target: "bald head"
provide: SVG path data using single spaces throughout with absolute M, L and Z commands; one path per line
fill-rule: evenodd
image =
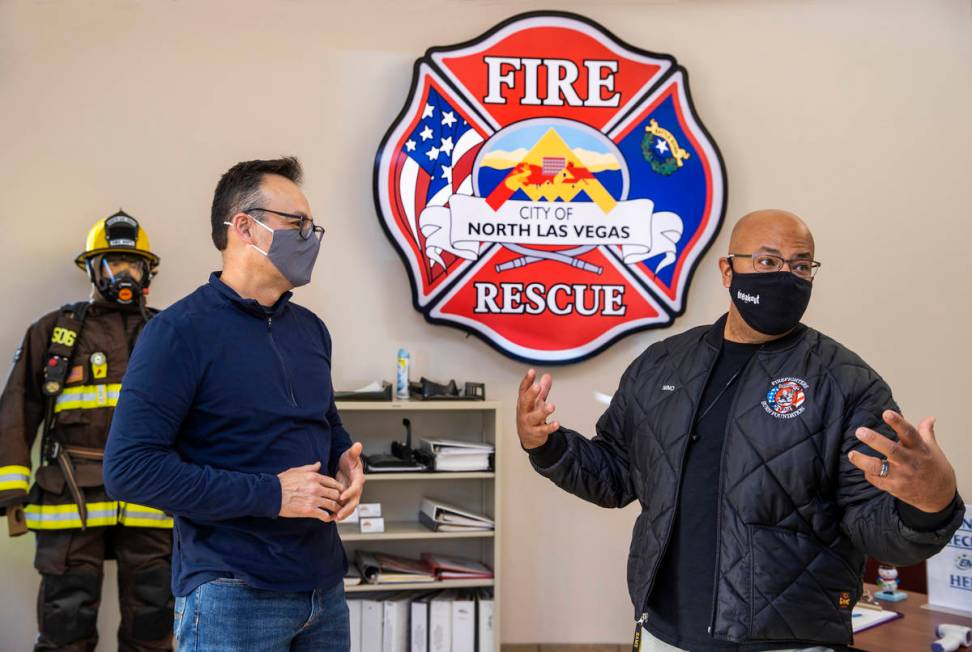
M 729 247 L 731 253 L 749 253 L 762 252 L 780 255 L 787 259 L 797 256 L 807 255 L 812 258 L 814 253 L 814 243 L 812 234 L 804 221 L 794 213 L 777 209 L 766 209 L 749 213 L 740 218 L 732 230 Z
M 770 254 L 786 260 L 805 259 L 809 261 L 814 258 L 815 249 L 813 237 L 805 222 L 799 217 L 791 212 L 775 209 L 767 209 L 752 212 L 739 219 L 732 230 L 728 253 L 735 254 L 736 264 L 732 265 L 726 257 L 720 258 L 719 263 L 724 287 L 729 288 L 733 273 L 750 273 L 757 271 L 753 261 L 742 259 L 753 254 Z
M 810 283 L 801 284 L 795 278 L 800 277 L 812 283 L 813 274 L 814 242 L 812 234 L 804 221 L 792 212 L 776 209 L 768 209 L 748 213 L 738 220 L 731 233 L 729 251 L 731 258 L 723 257 L 718 261 L 724 287 L 730 289 L 731 294 L 729 315 L 725 328 L 725 337 L 734 342 L 761 343 L 778 337 L 792 329 L 802 316 L 810 296 Z M 786 270 L 796 275 L 776 276 L 773 272 Z M 734 282 L 741 286 L 733 297 L 731 287 Z M 761 272 L 770 274 L 771 279 L 761 274 L 753 277 L 748 275 Z M 740 306 L 747 311 L 749 317 L 743 317 Z M 751 304 L 758 304 L 759 308 L 753 311 Z

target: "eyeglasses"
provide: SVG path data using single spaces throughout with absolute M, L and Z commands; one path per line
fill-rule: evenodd
M 745 258 L 751 260 L 755 272 L 776 272 L 782 270 L 784 263 L 788 265 L 790 272 L 799 277 L 808 280 L 812 280 L 821 266 L 820 262 L 805 258 L 794 258 L 787 260 L 777 255 L 761 253 L 744 254 L 740 253 L 731 253 L 726 257 L 730 262 L 731 267 L 733 258 Z
M 270 213 L 287 218 L 291 223 L 295 223 L 298 227 L 301 238 L 307 241 L 313 233 L 320 242 L 325 234 L 325 228 L 314 224 L 313 220 L 303 215 L 283 212 L 259 207 L 253 207 L 240 212 L 247 213 L 254 211 L 260 211 Z

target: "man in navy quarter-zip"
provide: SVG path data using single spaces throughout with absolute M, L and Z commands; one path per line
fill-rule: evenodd
M 743 216 L 732 231 L 728 255 L 718 259 L 723 283 L 730 293 L 729 312 L 711 326 L 701 326 L 653 344 L 627 369 L 591 440 L 548 420 L 555 408 L 547 401 L 552 379 L 529 370 L 519 388 L 517 432 L 535 470 L 564 489 L 603 507 L 622 507 L 638 499 L 643 509 L 635 524 L 628 563 L 629 592 L 635 608 L 636 638 L 644 652 L 753 652 L 765 650 L 843 650 L 852 640 L 851 609 L 860 596 L 865 555 L 899 565 L 916 563 L 940 551 L 960 525 L 964 511 L 953 470 L 935 439 L 933 417 L 912 426 L 901 414 L 886 383 L 860 357 L 827 336 L 801 323 L 817 268 L 812 235 L 803 220 L 786 211 L 766 210 Z
M 176 598 L 174 631 L 181 649 L 222 650 L 349 650 L 349 621 L 342 583 L 347 564 L 335 524 L 350 515 L 359 502 L 364 482 L 360 443 L 353 444 L 336 410 L 331 379 L 331 339 L 325 324 L 310 311 L 290 301 L 292 288 L 309 282 L 325 229 L 315 224 L 306 198 L 299 187 L 303 171 L 295 158 L 242 162 L 232 167 L 217 184 L 211 213 L 213 242 L 223 255 L 223 271 L 212 274 L 208 283 L 158 315 L 143 332 L 127 369 L 105 452 L 105 488 L 114 498 L 152 506 L 175 515 L 172 579 Z

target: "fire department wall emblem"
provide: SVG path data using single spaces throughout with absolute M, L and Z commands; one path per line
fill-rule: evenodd
M 575 362 L 598 353 L 628 332 L 667 326 L 683 312 L 692 272 L 721 227 L 726 201 L 725 172 L 719 151 L 697 116 L 690 98 L 686 71 L 671 57 L 631 47 L 585 17 L 557 12 L 539 12 L 514 17 L 471 42 L 431 50 L 416 62 L 410 96 L 378 148 L 374 180 L 376 208 L 383 228 L 405 263 L 416 307 L 429 322 L 464 328 L 515 359 L 551 364 Z

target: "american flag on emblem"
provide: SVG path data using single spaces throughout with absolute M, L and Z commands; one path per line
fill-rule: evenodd
M 420 120 L 402 146 L 397 187 L 402 210 L 411 233 L 420 250 L 424 253 L 424 238 L 418 228 L 418 221 L 424 207 L 446 205 L 453 194 L 473 195 L 471 172 L 476 154 L 483 139 L 461 116 L 459 112 L 434 89 L 430 87 L 426 103 L 423 108 Z M 437 276 L 431 269 L 438 263 L 426 261 L 430 282 Z M 446 261 L 446 267 L 453 260 L 451 256 Z
M 542 162 L 542 172 L 543 176 L 554 176 L 566 167 L 566 159 L 563 157 L 543 157 Z

